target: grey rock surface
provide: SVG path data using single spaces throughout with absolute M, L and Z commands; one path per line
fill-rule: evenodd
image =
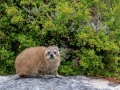
M 45 79 L 38 77 L 40 78 L 26 78 L 18 79 L 16 80 L 12 78 L 16 75 L 12 75 L 14 76 L 0 76 L 0 90 L 120 90 L 120 84 L 109 84 L 110 82 L 106 80 L 100 79 L 93 79 L 88 77 L 82 76 L 75 76 L 63 77 L 62 79 L 56 78 L 52 76 L 49 76 L 49 78 Z

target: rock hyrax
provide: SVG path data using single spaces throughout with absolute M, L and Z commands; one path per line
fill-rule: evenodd
M 60 64 L 60 54 L 58 48 L 59 47 L 53 46 L 46 47 L 42 46 L 35 46 L 37 47 L 33 47 L 26 49 L 19 54 L 16 58 L 15 62 L 16 74 L 20 77 L 36 77 L 40 75 L 42 75 L 43 78 L 47 78 L 46 75 L 46 74 L 51 72 L 55 74 L 56 77 L 62 77 L 60 76 L 59 76 L 57 70 L 58 72 L 58 68 Z

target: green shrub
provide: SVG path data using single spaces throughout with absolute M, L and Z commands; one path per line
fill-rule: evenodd
M 62 60 L 61 65 L 59 68 L 59 73 L 65 75 L 80 75 L 105 76 L 119 76 L 120 70 L 120 36 L 120 25 L 119 27 L 120 22 L 119 17 L 120 19 L 120 9 L 119 11 L 120 4 L 118 0 L 112 1 L 112 5 L 109 0 L 106 1 L 102 0 L 74 0 L 75 1 L 69 0 L 59 0 L 61 1 L 55 0 L 50 1 L 48 0 L 12 0 L 6 1 L 2 0 L 0 6 L 0 18 L 1 16 L 0 23 L 0 42 L 1 40 L 0 49 L 1 58 L 0 61 L 0 74 L 4 75 L 5 74 L 11 74 L 15 73 L 14 62 L 16 56 L 23 50 L 30 47 L 39 45 L 43 45 L 47 46 L 52 45 L 56 45 L 60 47 L 61 59 Z
M 99 76 L 97 75 L 109 76 L 114 75 L 117 71 L 118 73 L 118 68 L 120 57 L 118 56 L 120 49 L 117 45 L 117 43 L 108 36 L 110 35 L 107 35 L 101 31 L 97 33 L 96 33 L 93 31 L 88 29 L 86 33 L 86 30 L 79 33 L 78 36 L 78 46 L 82 45 L 81 46 L 80 50 L 81 52 L 79 56 L 80 56 L 80 65 L 83 69 L 83 74 L 84 72 L 88 75 L 95 75 Z

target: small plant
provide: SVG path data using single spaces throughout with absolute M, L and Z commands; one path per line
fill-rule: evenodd
M 60 50 L 61 60 L 64 61 L 68 60 L 70 56 L 70 52 L 71 50 L 67 48 L 61 47 Z

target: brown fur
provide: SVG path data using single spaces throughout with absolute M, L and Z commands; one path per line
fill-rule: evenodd
M 26 49 L 19 54 L 16 58 L 15 62 L 16 74 L 20 77 L 36 77 L 40 75 L 41 74 L 43 78 L 46 78 L 46 74 L 52 72 L 54 73 L 56 77 L 60 77 L 57 72 L 58 68 L 58 67 L 60 64 L 60 54 L 57 48 L 56 47 L 56 46 L 45 47 L 43 46 L 35 46 L 37 47 L 33 47 Z M 48 57 L 47 58 L 48 53 L 47 50 L 51 51 L 55 50 L 58 52 L 55 54 L 56 58 L 55 59 L 50 61 Z

